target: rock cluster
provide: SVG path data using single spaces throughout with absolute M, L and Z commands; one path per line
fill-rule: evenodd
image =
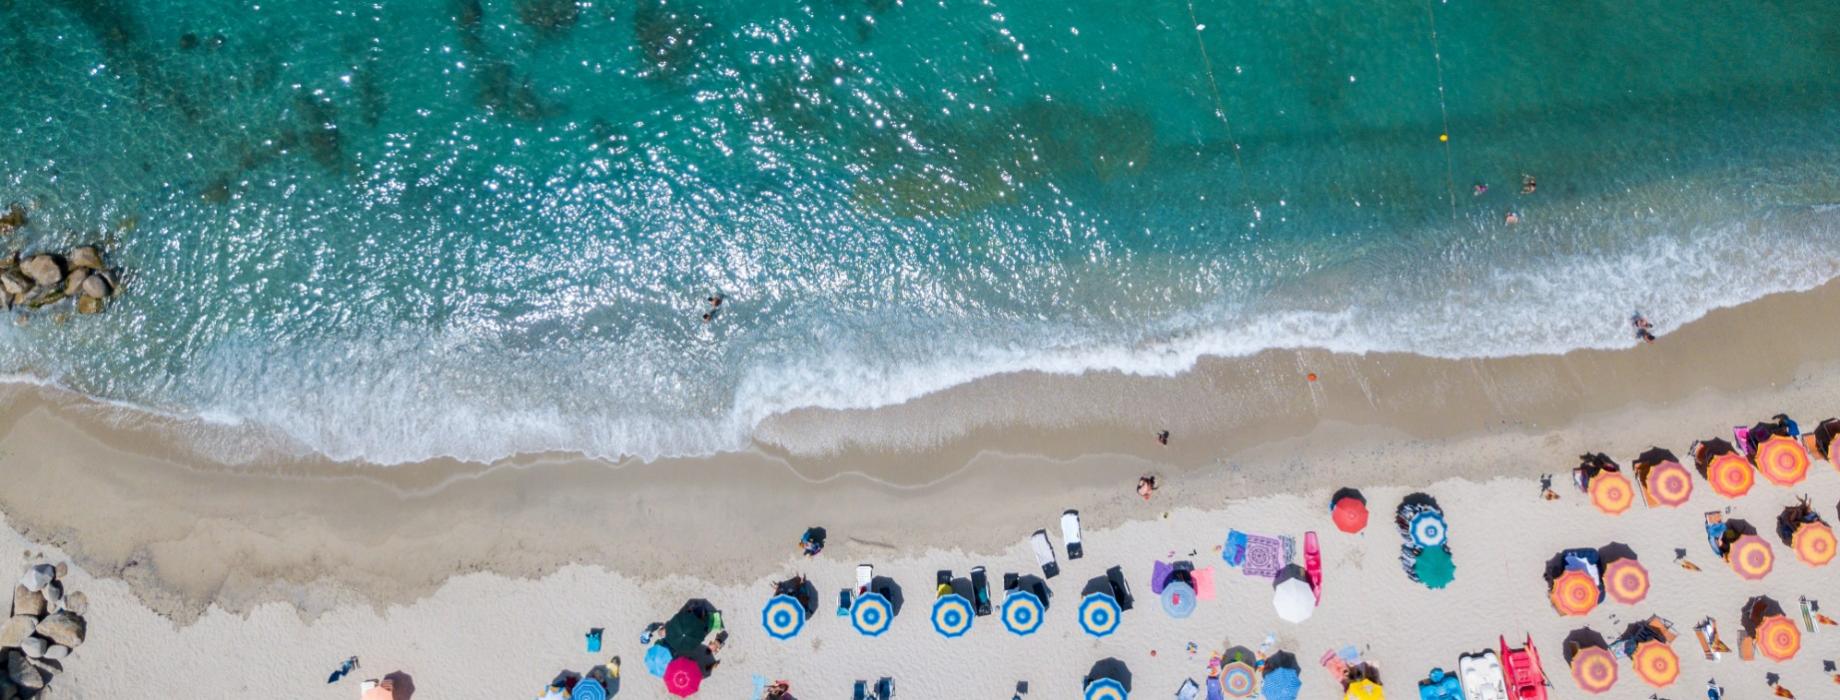
M 13 591 L 11 616 L 0 624 L 0 654 L 4 654 L 5 674 L 0 679 L 0 700 L 16 700 L 34 697 L 43 691 L 55 673 L 63 672 L 62 662 L 86 639 L 86 622 L 82 615 L 87 611 L 87 598 L 83 593 L 66 591 L 62 579 L 68 569 L 64 566 L 38 563 L 29 566 Z
M 101 312 L 107 300 L 119 294 L 118 272 L 106 266 L 101 253 L 95 246 L 76 246 L 61 254 L 40 252 L 24 256 L 17 250 L 0 259 L 0 309 L 39 309 L 69 298 L 74 299 L 78 313 L 89 314 Z

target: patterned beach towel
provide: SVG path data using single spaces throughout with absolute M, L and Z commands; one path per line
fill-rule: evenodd
M 1269 579 L 1273 578 L 1284 565 L 1285 559 L 1282 543 L 1275 538 L 1259 535 L 1248 535 L 1245 550 L 1245 560 L 1241 570 L 1245 575 Z

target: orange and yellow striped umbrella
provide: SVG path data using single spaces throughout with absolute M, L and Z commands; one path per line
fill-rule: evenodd
M 1581 690 L 1594 694 L 1600 694 L 1610 689 L 1618 679 L 1618 669 L 1614 658 L 1609 650 L 1601 647 L 1591 647 L 1577 651 L 1571 662 L 1571 670 L 1575 681 Z
M 1604 568 L 1604 587 L 1609 597 L 1622 604 L 1634 604 L 1644 600 L 1649 589 L 1649 575 L 1645 568 L 1634 558 L 1624 558 L 1613 561 Z
M 1566 571 L 1553 581 L 1551 591 L 1551 601 L 1555 609 L 1563 616 L 1583 616 L 1591 612 L 1599 601 L 1600 595 L 1597 584 L 1590 575 L 1581 570 L 1573 569 Z
M 1677 461 L 1665 461 L 1655 465 L 1649 469 L 1646 484 L 1649 496 L 1656 504 L 1672 507 L 1677 507 L 1687 502 L 1691 496 L 1693 489 L 1693 483 L 1689 471 Z
M 1649 640 L 1639 644 L 1631 657 L 1632 666 L 1636 672 L 1644 681 L 1657 688 L 1669 686 L 1678 678 L 1680 670 L 1678 656 L 1666 643 L 1658 640 Z
M 1824 566 L 1836 556 L 1836 538 L 1830 526 L 1822 522 L 1802 523 L 1792 536 L 1791 543 L 1799 559 L 1812 566 Z
M 1756 534 L 1740 536 L 1732 545 L 1727 556 L 1732 569 L 1747 580 L 1760 580 L 1773 569 L 1774 553 L 1769 543 Z
M 1713 490 L 1720 495 L 1729 498 L 1737 498 L 1746 494 L 1754 484 L 1755 477 L 1753 468 L 1743 455 L 1733 452 L 1727 452 L 1713 458 L 1708 465 L 1706 475 Z
M 1782 615 L 1774 615 L 1762 620 L 1755 633 L 1758 651 L 1770 659 L 1780 662 L 1788 661 L 1796 655 L 1801 645 L 1801 632 L 1791 620 Z
M 1607 514 L 1618 515 L 1629 509 L 1634 500 L 1634 490 L 1628 479 L 1618 472 L 1603 471 L 1593 478 L 1589 486 L 1589 491 L 1593 504 Z
M 1805 479 L 1810 468 L 1810 459 L 1805 448 L 1794 439 L 1783 435 L 1774 435 L 1756 447 L 1755 454 L 1757 469 L 1767 480 L 1779 486 L 1791 486 Z

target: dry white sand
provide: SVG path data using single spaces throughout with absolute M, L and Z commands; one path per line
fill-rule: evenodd
M 1457 654 L 1532 634 L 1554 678 L 1553 698 L 1580 697 L 1561 660 L 1560 641 L 1573 629 L 1588 625 L 1614 639 L 1628 623 L 1656 613 L 1677 624 L 1683 672 L 1677 685 L 1657 692 L 1624 670 L 1612 698 L 1699 698 L 1707 678 L 1718 678 L 1739 699 L 1765 696 L 1764 673 L 1776 671 L 1801 698 L 1835 697 L 1840 689 L 1822 673 L 1820 660 L 1840 657 L 1840 627 L 1806 636 L 1802 653 L 1790 663 L 1701 660 L 1689 627 L 1705 615 L 1716 617 L 1735 648 L 1739 607 L 1749 596 L 1768 593 L 1791 608 L 1799 596 L 1818 597 L 1840 612 L 1840 564 L 1814 570 L 1780 546 L 1775 571 L 1760 583 L 1743 581 L 1710 554 L 1701 527 L 1702 511 L 1727 507 L 1767 531 L 1793 492 L 1761 483 L 1747 497 L 1728 504 L 1699 482 L 1691 505 L 1678 509 L 1633 509 L 1619 518 L 1601 514 L 1570 489 L 1556 503 L 1539 500 L 1531 480 L 1503 479 L 1482 483 L 1447 481 L 1424 488 L 1446 508 L 1458 570 L 1454 585 L 1435 592 L 1408 581 L 1397 564 L 1399 541 L 1388 514 L 1408 489 L 1367 489 L 1376 516 L 1364 535 L 1343 535 L 1328 522 L 1324 493 L 1259 498 L 1210 510 L 1187 509 L 1087 535 L 1087 554 L 1051 582 L 1056 595 L 1043 630 L 1027 639 L 1009 634 L 995 617 L 979 618 L 971 634 L 955 641 L 938 637 L 926 619 L 934 570 L 988 566 L 995 586 L 1003 571 L 1036 571 L 1021 531 L 1009 551 L 985 558 L 934 550 L 872 562 L 902 585 L 909 600 L 888 635 L 869 640 L 828 612 L 837 589 L 851 584 L 854 563 L 829 552 L 810 562 L 788 554 L 784 571 L 801 570 L 819 584 L 826 607 L 794 641 L 773 641 L 759 627 L 759 609 L 769 594 L 767 579 L 716 589 L 686 577 L 641 584 L 599 568 L 570 567 L 534 582 L 478 573 L 454 578 L 425 599 L 377 612 L 362 606 L 341 607 L 307 623 L 292 605 L 271 602 L 241 617 L 215 609 L 182 627 L 140 605 L 123 582 L 72 572 L 73 588 L 91 596 L 91 636 L 56 683 L 57 697 L 352 698 L 359 679 L 401 670 L 414 676 L 417 698 L 532 698 L 562 668 L 580 670 L 605 659 L 585 653 L 582 636 L 589 627 L 606 627 L 606 651 L 628 661 L 620 698 L 666 698 L 660 682 L 644 674 L 637 637 L 646 622 L 666 616 L 687 597 L 707 597 L 723 609 L 734 637 L 698 698 L 747 698 L 753 675 L 791 679 L 800 698 L 847 698 L 852 679 L 894 676 L 903 698 L 1007 698 L 1016 680 L 1028 680 L 1035 698 L 1076 698 L 1080 677 L 1098 660 L 1113 656 L 1129 664 L 1137 697 L 1169 697 L 1184 677 L 1202 677 L 1208 651 L 1230 643 L 1256 647 L 1268 632 L 1303 661 L 1306 698 L 1338 697 L 1339 688 L 1314 662 L 1327 649 L 1355 643 L 1380 668 L 1394 694 L 1406 696 L 1432 666 L 1454 667 Z M 1323 607 L 1302 626 L 1282 622 L 1272 613 L 1269 584 L 1223 567 L 1215 550 L 1229 528 L 1275 535 L 1320 532 L 1326 569 Z M 1585 618 L 1561 618 L 1550 608 L 1541 576 L 1543 562 L 1562 548 L 1603 545 L 1614 540 L 1632 545 L 1652 573 L 1652 593 L 1640 606 L 1607 603 Z M 1198 566 L 1216 565 L 1219 596 L 1183 621 L 1166 617 L 1146 587 L 1151 560 L 1192 551 Z M 1073 615 L 1081 585 L 1114 563 L 1123 565 L 1140 600 L 1114 636 L 1098 640 L 1082 634 Z M 1804 487 L 1831 520 L 1840 489 L 1840 471 L 1818 462 Z M 323 679 L 340 660 L 355 653 L 364 663 L 353 678 L 329 687 Z M 26 541 L 9 530 L 0 570 L 15 570 Z M 1678 546 L 1705 570 L 1691 573 L 1671 563 Z M 1056 513 L 1041 512 L 1040 525 L 1053 531 Z

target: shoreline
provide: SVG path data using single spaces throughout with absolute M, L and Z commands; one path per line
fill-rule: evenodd
M 1815 314 L 1840 297 L 1840 281 L 1811 292 L 1778 295 L 1706 316 L 1648 347 L 1551 356 L 1455 361 L 1387 355 L 1342 356 L 1312 351 L 1264 353 L 1248 359 L 1215 359 L 1183 378 L 1014 375 L 978 382 L 884 410 L 800 413 L 775 420 L 754 450 L 708 458 L 612 463 L 566 455 L 535 455 L 488 465 L 440 461 L 386 468 L 306 459 L 231 466 L 201 462 L 158 422 L 40 390 L 13 388 L 0 419 L 0 476 L 15 486 L 0 496 L 8 523 L 34 540 L 61 545 L 88 570 L 130 581 L 144 602 L 178 622 L 191 621 L 212 604 L 239 613 L 271 601 L 290 601 L 310 618 L 343 603 L 390 605 L 420 599 L 453 575 L 479 571 L 537 578 L 571 564 L 599 565 L 647 580 L 691 570 L 708 582 L 752 578 L 777 568 L 804 526 L 821 524 L 853 538 L 832 545 L 841 553 L 946 548 L 985 553 L 1007 546 L 1064 508 L 1080 508 L 1093 528 L 1153 517 L 1161 511 L 1321 487 L 1325 478 L 1352 483 L 1412 485 L 1448 478 L 1524 477 L 1566 470 L 1574 454 L 1603 449 L 1622 459 L 1653 443 L 1683 451 L 1688 441 L 1721 433 L 1715 422 L 1684 436 L 1674 427 L 1721 405 L 1722 420 L 1747 422 L 1785 410 L 1809 423 L 1840 411 L 1825 401 L 1840 385 L 1840 331 L 1814 325 L 1766 342 L 1758 331 Z M 802 454 L 792 439 L 820 431 L 867 435 L 959 411 L 959 426 L 937 431 L 936 448 L 904 451 L 860 446 L 831 454 Z M 1172 484 L 1150 507 L 1138 502 L 1130 486 L 1147 471 Z M 1461 460 L 1451 455 L 1546 454 L 1541 460 Z M 1175 433 L 1167 449 L 1151 439 L 1157 427 Z M 1030 404 L 1067 408 L 1057 416 L 1026 411 Z M 1078 396 L 1116 398 L 1113 405 L 1081 404 Z M 1119 415 L 1161 416 L 1128 424 Z

